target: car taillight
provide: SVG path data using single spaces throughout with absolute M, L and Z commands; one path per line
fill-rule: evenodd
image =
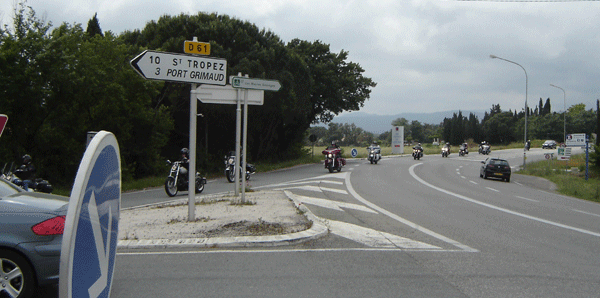
M 62 235 L 64 231 L 65 221 L 65 216 L 59 216 L 52 218 L 37 224 L 32 227 L 32 231 L 37 235 Z

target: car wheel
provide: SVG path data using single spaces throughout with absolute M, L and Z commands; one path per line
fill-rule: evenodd
M 485 171 L 483 174 L 483 179 L 487 179 L 487 174 Z
M 2 287 L 0 289 L 0 296 L 4 298 L 6 293 L 10 297 L 22 297 L 27 298 L 31 297 L 34 291 L 37 287 L 33 271 L 28 261 L 20 255 L 12 251 L 0 249 L 0 282 Z
M 510 177 L 507 177 L 505 180 L 507 183 L 510 182 Z

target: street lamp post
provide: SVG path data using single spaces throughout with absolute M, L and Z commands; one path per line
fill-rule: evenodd
M 563 113 L 564 124 L 563 129 L 564 129 L 563 133 L 564 132 L 563 140 L 566 145 L 566 93 L 564 89 L 558 86 L 551 84 L 549 85 L 556 88 L 562 90 L 564 97 L 564 115 Z
M 524 136 L 524 144 L 528 143 L 527 142 L 527 128 L 528 108 L 527 104 L 528 84 L 528 76 L 526 71 L 524 67 L 517 63 L 494 55 L 490 55 L 490 58 L 503 60 L 507 62 L 512 63 L 522 68 L 525 73 L 526 78 L 525 107 L 525 115 Z M 524 148 L 523 163 L 523 169 L 525 169 L 526 165 L 526 151 Z

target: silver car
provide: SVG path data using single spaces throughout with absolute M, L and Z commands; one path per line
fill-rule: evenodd
M 68 197 L 34 192 L 28 192 L 5 180 L 0 177 L 0 297 L 31 297 L 38 287 L 58 283 L 61 243 L 68 206 Z

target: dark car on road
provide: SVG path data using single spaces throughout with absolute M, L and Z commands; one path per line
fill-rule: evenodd
M 510 166 L 507 160 L 502 159 L 498 158 L 488 158 L 480 163 L 482 163 L 480 170 L 480 177 L 486 179 L 491 177 L 500 178 L 506 182 L 510 182 L 511 170 Z
M 546 140 L 542 145 L 542 149 L 556 149 L 557 145 L 557 142 L 553 140 Z
M 60 254 L 66 214 L 68 209 L 68 197 L 49 194 L 26 191 L 0 177 L 0 297 L 31 297 L 41 286 L 58 285 Z

